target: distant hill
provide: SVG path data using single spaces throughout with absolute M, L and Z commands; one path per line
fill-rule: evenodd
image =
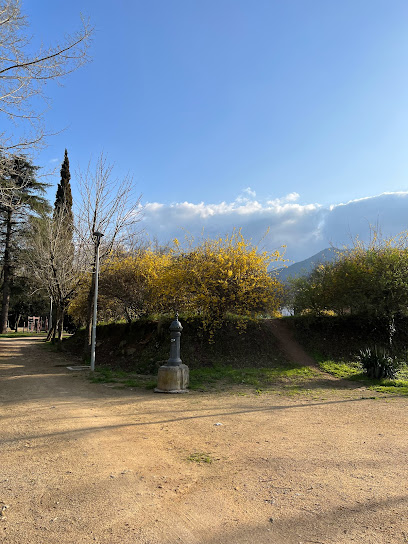
M 280 268 L 277 270 L 279 278 L 282 282 L 286 282 L 288 278 L 295 278 L 309 275 L 314 268 L 319 264 L 324 263 L 331 262 L 335 260 L 338 254 L 338 250 L 335 248 L 327 248 L 304 260 L 293 264 L 285 268 Z

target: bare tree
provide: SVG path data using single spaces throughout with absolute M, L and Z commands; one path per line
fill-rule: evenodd
M 18 137 L 6 130 L 0 131 L 0 178 L 7 177 L 2 174 L 9 167 L 8 154 L 18 155 L 39 146 L 43 145 L 46 134 L 43 121 L 45 112 L 48 108 L 48 101 L 44 93 L 45 85 L 51 81 L 62 82 L 65 77 L 88 61 L 87 51 L 93 30 L 83 18 L 80 30 L 65 37 L 64 41 L 48 48 L 44 47 L 34 53 L 30 52 L 30 38 L 25 34 L 28 24 L 27 19 L 21 12 L 19 0 L 0 0 L 0 119 L 3 118 L 2 127 L 6 126 L 6 122 L 21 130 L 24 136 Z M 8 196 L 14 189 L 3 184 L 0 193 L 0 199 Z
M 76 291 L 87 269 L 88 263 L 87 256 L 79 239 L 73 241 L 71 233 L 67 233 L 66 218 L 64 212 L 32 219 L 27 246 L 27 258 L 30 266 L 31 274 L 37 281 L 41 288 L 46 290 L 56 306 L 56 318 L 53 329 L 54 335 L 58 332 L 58 342 L 61 347 L 64 319 L 70 299 Z
M 92 282 L 89 290 L 86 320 L 85 356 L 88 355 L 91 342 L 93 297 L 95 282 L 96 248 L 94 241 L 94 232 L 100 232 L 104 234 L 100 248 L 100 258 L 102 262 L 111 252 L 116 247 L 126 247 L 137 234 L 135 229 L 142 216 L 141 195 L 137 195 L 134 180 L 127 174 L 122 180 L 113 175 L 113 165 L 108 163 L 106 155 L 102 153 L 94 164 L 90 161 L 86 172 L 79 171 L 77 176 L 81 199 L 80 204 L 76 208 L 76 213 L 78 229 L 77 233 L 83 247 L 87 249 L 89 259 L 93 264 Z
M 102 154 L 94 165 L 90 162 L 86 171 L 78 173 L 78 181 L 81 198 L 74 208 L 74 231 L 67 229 L 66 217 L 69 210 L 64 208 L 55 213 L 32 219 L 27 245 L 27 254 L 31 273 L 41 288 L 46 290 L 55 303 L 57 310 L 56 329 L 58 333 L 59 346 L 61 345 L 64 317 L 70 301 L 83 281 L 85 285 L 92 270 L 92 281 L 89 289 L 86 322 L 88 332 L 85 349 L 88 356 L 91 333 L 96 256 L 93 232 L 99 231 L 104 234 L 103 242 L 100 247 L 100 257 L 102 261 L 117 247 L 126 247 L 137 234 L 134 226 L 141 220 L 141 211 L 140 196 L 136 195 L 133 180 L 129 175 L 121 179 L 113 177 L 113 166 L 107 163 L 106 157 Z M 62 206 L 67 206 L 67 202 L 63 202 Z

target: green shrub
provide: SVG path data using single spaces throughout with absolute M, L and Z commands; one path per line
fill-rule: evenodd
M 364 371 L 369 378 L 378 379 L 388 378 L 389 379 L 395 379 L 399 368 L 401 365 L 396 356 L 389 355 L 385 350 L 379 352 L 376 347 L 374 349 L 368 348 L 361 350 L 358 359 Z

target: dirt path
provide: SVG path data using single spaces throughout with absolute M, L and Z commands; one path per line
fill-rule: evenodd
M 1 442 L 0 507 L 7 505 L 0 519 L 0 541 L 6 544 L 76 544 L 80 543 L 207 544 L 297 544 L 408 543 L 407 449 L 407 398 L 370 399 L 365 391 L 318 391 L 312 396 L 285 397 L 275 394 L 211 394 L 193 393 L 181 396 L 159 395 L 149 392 L 118 390 L 89 382 L 83 375 L 70 372 L 62 365 L 68 360 L 44 350 L 37 339 L 0 339 L 0 386 Z M 212 462 L 196 462 L 200 457 Z

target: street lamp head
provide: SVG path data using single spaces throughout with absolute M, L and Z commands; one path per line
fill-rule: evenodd
M 93 236 L 95 240 L 95 243 L 96 241 L 99 245 L 101 239 L 104 235 L 103 233 L 96 231 L 93 232 Z

